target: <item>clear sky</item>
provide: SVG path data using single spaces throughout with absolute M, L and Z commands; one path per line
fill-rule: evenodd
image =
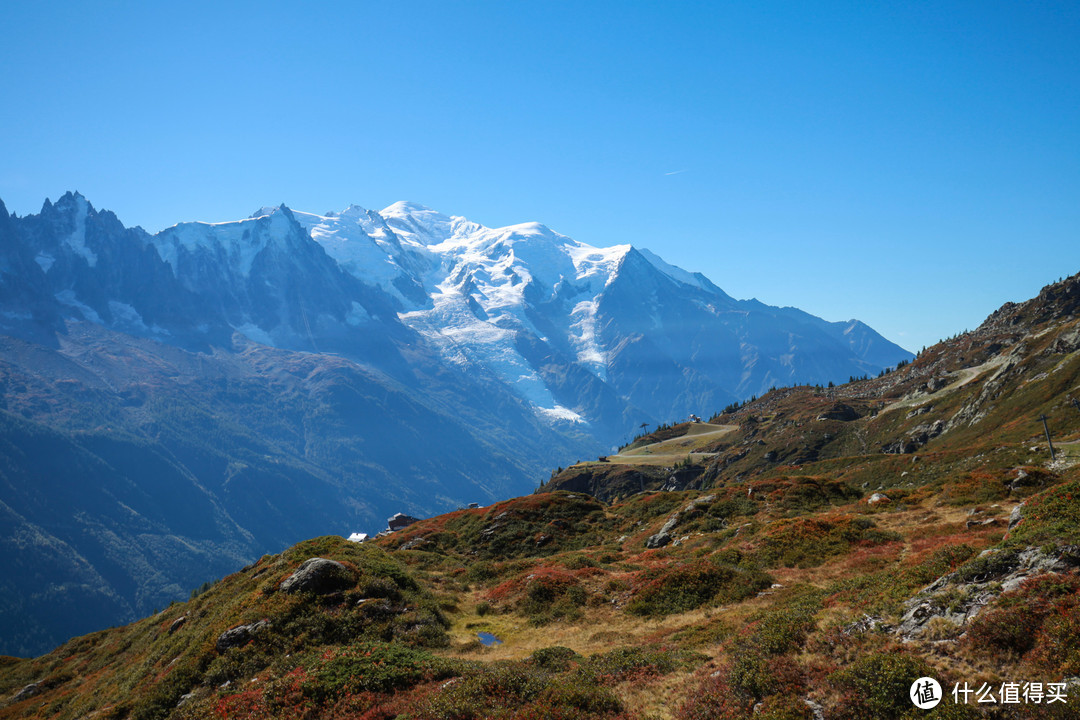
M 155 231 L 181 220 L 234 220 L 270 203 L 320 212 L 356 203 L 376 210 L 403 198 L 492 226 L 535 220 L 591 245 L 629 243 L 650 248 L 674 264 L 704 273 L 734 297 L 799 307 L 833 321 L 857 317 L 911 350 L 976 325 L 1004 301 L 1027 299 L 1047 283 L 1080 271 L 1080 3 L 1072 2 L 742 2 L 437 1 L 262 2 L 4 2 L 0 54 L 0 198 L 19 215 L 38 211 L 43 200 L 74 188 L 127 223 Z

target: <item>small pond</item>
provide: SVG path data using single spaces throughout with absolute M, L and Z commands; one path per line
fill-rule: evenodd
M 492 647 L 503 642 L 493 634 L 486 632 L 478 632 L 477 635 L 481 643 L 485 646 Z

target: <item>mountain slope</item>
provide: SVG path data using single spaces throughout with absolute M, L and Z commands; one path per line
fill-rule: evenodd
M 830 388 L 784 387 L 705 422 L 664 426 L 607 460 L 570 467 L 533 495 L 429 518 L 368 544 L 321 536 L 254 563 L 193 598 L 129 626 L 78 638 L 40 659 L 0 660 L 2 718 L 331 718 L 350 717 L 749 720 L 764 718 L 1024 718 L 1075 718 L 1080 629 L 1080 415 L 1071 399 L 1080 389 L 1080 278 L 1078 274 L 1024 304 L 1004 306 L 975 331 L 930 348 L 911 363 L 879 377 Z M 941 683 L 940 706 L 921 710 L 910 699 L 913 683 L 928 676 Z M 1048 416 L 1058 457 L 1051 458 L 1038 416 Z
M 605 452 L 640 424 L 714 410 L 789 378 L 835 380 L 879 368 L 861 355 L 876 342 L 898 362 L 908 355 L 864 327 L 859 344 L 840 338 L 834 325 L 795 311 L 733 300 L 702 276 L 687 273 L 629 245 L 595 249 L 534 222 L 496 229 L 405 202 L 375 213 L 354 206 L 339 214 L 315 215 L 272 206 L 234 223 L 182 223 L 151 236 L 71 192 L 26 218 L 0 211 L 0 405 L 12 443 L 1 453 L 6 525 L 21 547 L 20 566 L 54 567 L 70 549 L 69 577 L 31 573 L 23 586 L 9 585 L 2 652 L 33 653 L 68 638 L 80 602 L 101 609 L 82 616 L 80 631 L 129 620 L 238 565 L 314 534 L 378 531 L 395 511 L 424 516 L 531 491 L 552 467 Z M 86 477 L 85 506 L 65 499 L 79 476 Z

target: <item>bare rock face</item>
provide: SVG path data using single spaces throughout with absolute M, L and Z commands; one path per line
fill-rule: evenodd
M 323 558 L 316 557 L 307 560 L 291 575 L 282 582 L 280 589 L 286 593 L 309 592 L 317 594 L 325 594 L 342 590 L 352 587 L 355 583 L 353 575 L 345 566 L 338 562 Z
M 1023 509 L 1024 503 L 1021 503 L 1014 507 L 1010 514 L 1008 525 L 1008 529 L 1010 531 L 1018 525 L 1023 519 Z
M 671 542 L 672 538 L 670 534 L 663 532 L 659 532 L 649 537 L 645 543 L 645 547 L 649 549 L 656 549 L 665 546 Z
M 835 420 L 847 422 L 859 419 L 860 415 L 854 408 L 846 404 L 837 402 L 825 411 L 818 415 L 817 420 L 821 421 L 826 420 Z
M 673 541 L 673 531 L 682 520 L 698 512 L 712 503 L 715 499 L 716 495 L 707 495 L 691 501 L 681 512 L 677 512 L 670 516 L 658 533 L 649 537 L 645 543 L 646 548 L 654 549 L 666 546 Z
M 965 625 L 1002 592 L 1009 592 L 1018 588 L 1025 579 L 1046 573 L 1076 572 L 1080 567 L 1080 546 L 1065 546 L 1049 553 L 1034 547 L 1018 550 L 1006 550 L 992 549 L 985 551 L 973 562 L 952 573 L 943 576 L 905 603 L 906 609 L 899 625 L 892 630 L 905 641 L 916 639 L 933 618 L 940 617 L 958 626 Z M 958 602 L 954 600 L 957 595 L 963 599 Z
M 264 619 L 253 623 L 236 627 L 226 631 L 219 636 L 216 642 L 216 648 L 219 653 L 222 653 L 233 647 L 242 647 L 252 640 L 257 634 L 271 625 L 269 620 Z

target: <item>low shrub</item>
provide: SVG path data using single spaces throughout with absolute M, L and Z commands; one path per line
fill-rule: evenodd
M 766 530 L 757 556 L 762 564 L 767 567 L 785 566 L 790 567 L 815 567 L 829 558 L 846 553 L 854 545 L 875 545 L 902 540 L 898 533 L 878 530 L 872 519 L 859 516 L 833 515 L 773 522 Z
M 943 499 L 954 505 L 973 505 L 999 501 L 1008 497 L 1009 491 L 1003 479 L 988 472 L 979 470 L 966 473 L 960 478 L 946 482 L 941 494 Z
M 485 717 L 512 718 L 544 720 L 572 720 L 610 717 L 622 709 L 619 699 L 590 674 L 573 671 L 557 674 L 548 671 L 531 662 L 498 662 L 472 669 L 459 680 L 420 701 L 411 716 L 434 720 L 469 720 Z
M 676 710 L 674 716 L 676 720 L 748 720 L 752 717 L 753 700 L 738 692 L 729 684 L 727 670 L 723 668 L 699 682 L 687 701 Z
M 911 685 L 921 677 L 935 675 L 933 669 L 923 660 L 897 648 L 889 652 L 877 652 L 862 656 L 848 667 L 829 675 L 828 680 L 842 694 L 843 702 L 828 716 L 844 720 L 854 720 L 916 717 L 923 712 L 913 705 L 909 696 Z
M 423 651 L 388 643 L 366 643 L 349 647 L 313 662 L 313 667 L 309 670 L 311 679 L 304 687 L 305 694 L 321 701 L 346 693 L 373 692 L 388 692 L 410 687 L 424 680 L 444 679 L 458 674 L 461 668 L 458 664 Z
M 760 571 L 743 569 L 706 560 L 698 560 L 686 564 L 672 565 L 642 572 L 640 579 L 641 584 L 627 607 L 628 612 L 639 615 L 665 615 L 686 612 L 711 602 L 720 603 L 739 602 L 772 585 L 772 578 Z
M 970 623 L 962 646 L 978 655 L 1003 661 L 1021 658 L 1034 670 L 1054 676 L 1073 676 L 1080 673 L 1080 579 L 1073 575 L 1048 574 L 1027 580 L 1018 590 L 1002 595 Z
M 685 669 L 701 663 L 707 657 L 696 653 L 678 650 L 634 647 L 627 647 L 593 655 L 581 664 L 583 670 L 606 682 L 622 681 L 652 676 L 666 675 L 678 669 Z
M 1016 546 L 1030 546 L 1080 544 L 1080 480 L 1073 480 L 1050 488 L 1029 498 L 1022 511 L 1023 520 L 1010 532 L 1006 544 Z
M 561 646 L 553 646 L 539 649 L 532 653 L 530 658 L 537 666 L 549 671 L 556 672 L 561 672 L 569 669 L 571 664 L 571 660 L 579 656 L 575 651 L 569 648 Z

